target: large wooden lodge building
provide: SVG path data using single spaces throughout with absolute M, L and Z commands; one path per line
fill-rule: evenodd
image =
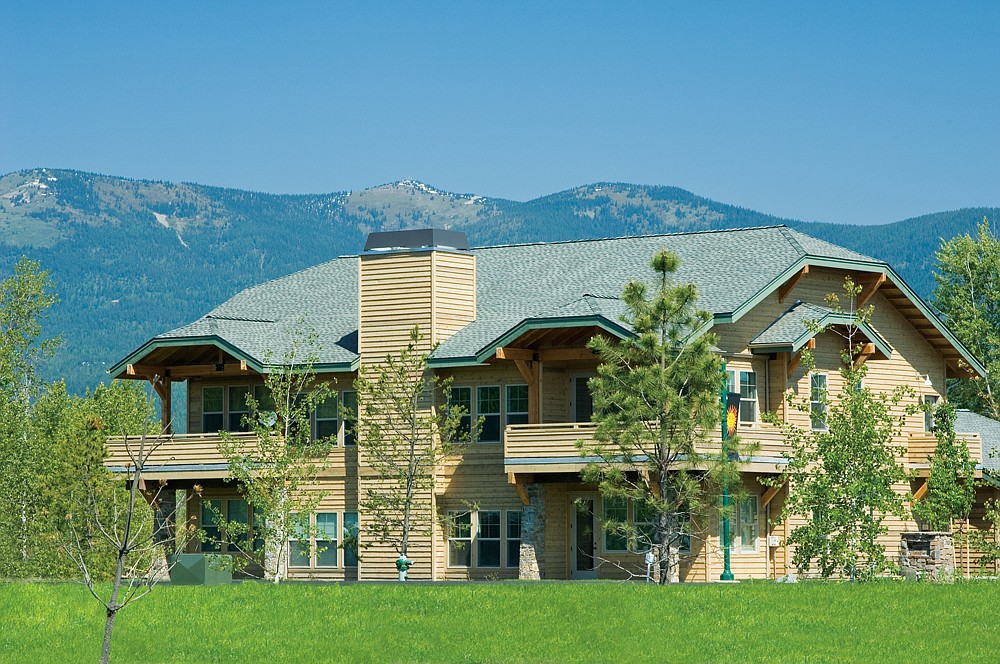
M 942 400 L 948 378 L 983 375 L 983 368 L 888 264 L 781 226 L 732 230 L 471 248 L 461 232 L 433 230 L 372 233 L 361 255 L 346 256 L 245 290 L 195 322 L 157 336 L 119 362 L 110 372 L 116 379 L 156 379 L 166 423 L 171 420 L 171 382 L 187 381 L 186 432 L 171 435 L 147 465 L 145 478 L 167 480 L 174 490 L 203 486 L 201 501 L 210 501 L 229 518 L 252 522 L 253 510 L 240 495 L 217 448 L 220 430 L 241 431 L 247 393 L 263 385 L 269 358 L 282 358 L 302 324 L 320 334 L 314 370 L 331 382 L 345 407 L 357 404 L 352 385 L 360 366 L 380 361 L 404 345 L 413 325 L 425 332 L 432 370 L 453 379 L 452 397 L 485 422 L 477 441 L 437 471 L 434 491 L 425 497 L 439 514 L 453 513 L 452 525 L 412 544 L 410 578 L 435 580 L 532 577 L 552 579 L 620 578 L 644 572 L 643 555 L 601 528 L 602 513 L 634 521 L 643 517 L 630 505 L 604 502 L 594 486 L 581 483 L 579 472 L 586 463 L 575 443 L 592 435 L 592 405 L 586 382 L 598 364 L 585 345 L 596 334 L 622 338 L 632 332 L 621 322 L 623 285 L 652 277 L 648 259 L 663 247 L 682 259 L 676 281 L 697 284 L 700 307 L 710 312 L 733 389 L 740 393 L 740 436 L 760 444 L 752 456 L 741 459 L 747 499 L 732 518 L 731 565 L 737 579 L 775 577 L 789 570 L 790 554 L 783 545 L 789 524 L 775 524 L 788 488 L 768 489 L 758 480 L 781 471 L 786 448 L 776 428 L 761 421 L 763 411 L 810 427 L 809 415 L 787 407 L 783 396 L 790 390 L 803 398 L 819 385 L 837 399 L 842 338 L 833 332 L 812 335 L 805 321 L 838 322 L 824 303 L 826 293 L 841 292 L 847 275 L 863 286 L 859 304 L 876 306 L 873 320 L 865 329 L 866 386 L 880 393 L 908 384 L 922 403 Z M 331 407 L 314 413 L 314 432 L 338 439 L 321 483 L 326 495 L 312 522 L 328 537 L 325 553 L 299 544 L 288 571 L 291 578 L 394 579 L 396 552 L 373 545 L 360 558 L 337 542 L 366 519 L 357 502 L 370 478 L 359 458 L 354 434 Z M 701 524 L 682 557 L 681 580 L 718 580 L 724 562 L 717 519 Z M 900 492 L 921 493 L 935 442 L 922 412 L 906 419 L 904 463 L 914 477 Z M 995 423 L 964 412 L 958 421 L 981 474 L 985 452 L 998 437 Z M 108 466 L 123 471 L 126 459 L 120 441 L 111 440 Z M 896 551 L 900 533 L 916 525 L 893 519 L 885 544 Z M 800 363 L 801 351 L 813 347 L 818 366 L 811 375 Z M 189 510 L 211 530 L 211 511 L 194 500 Z M 996 489 L 979 489 L 976 512 Z

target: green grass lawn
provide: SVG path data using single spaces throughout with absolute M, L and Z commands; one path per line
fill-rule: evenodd
M 160 587 L 119 614 L 112 649 L 112 661 L 175 662 L 474 661 L 615 661 L 742 662 L 831 661 L 941 662 L 1000 661 L 1000 583 L 966 583 L 948 587 L 925 584 L 881 583 L 862 586 L 828 583 L 653 586 L 637 584 L 473 583 L 459 585 L 287 584 L 276 587 L 256 582 L 220 587 Z M 102 610 L 81 585 L 43 583 L 0 583 L 0 660 L 34 662 L 97 661 L 105 622 Z

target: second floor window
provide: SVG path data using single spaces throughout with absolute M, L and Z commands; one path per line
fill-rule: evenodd
M 923 399 L 926 409 L 924 415 L 924 432 L 933 432 L 934 414 L 933 410 L 937 405 L 939 398 L 937 395 L 924 395 Z
M 727 388 L 729 392 L 738 392 L 740 395 L 739 422 L 745 424 L 755 423 L 757 419 L 758 401 L 756 372 L 744 370 L 729 370 L 728 375 L 728 384 Z
M 812 430 L 826 430 L 827 387 L 827 374 L 822 374 L 814 373 L 810 375 L 810 417 Z

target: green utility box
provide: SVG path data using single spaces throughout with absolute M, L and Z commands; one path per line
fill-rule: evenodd
M 190 554 L 179 554 L 173 557 L 171 561 L 170 580 L 172 584 L 183 585 L 223 585 L 232 583 L 232 567 L 228 560 L 229 556 L 217 554 L 192 553 Z

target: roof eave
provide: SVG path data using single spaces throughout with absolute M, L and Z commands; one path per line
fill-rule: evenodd
M 266 364 L 218 335 L 200 335 L 184 337 L 157 337 L 150 340 L 131 353 L 115 365 L 108 369 L 107 373 L 113 377 L 118 377 L 131 364 L 136 364 L 138 360 L 159 348 L 199 345 L 214 345 L 218 347 L 239 359 L 247 362 L 248 367 L 261 374 L 269 373 L 282 365 L 270 363 Z M 312 364 L 312 369 L 317 373 L 335 373 L 356 371 L 360 364 L 360 356 L 356 355 L 351 362 L 319 363 Z

